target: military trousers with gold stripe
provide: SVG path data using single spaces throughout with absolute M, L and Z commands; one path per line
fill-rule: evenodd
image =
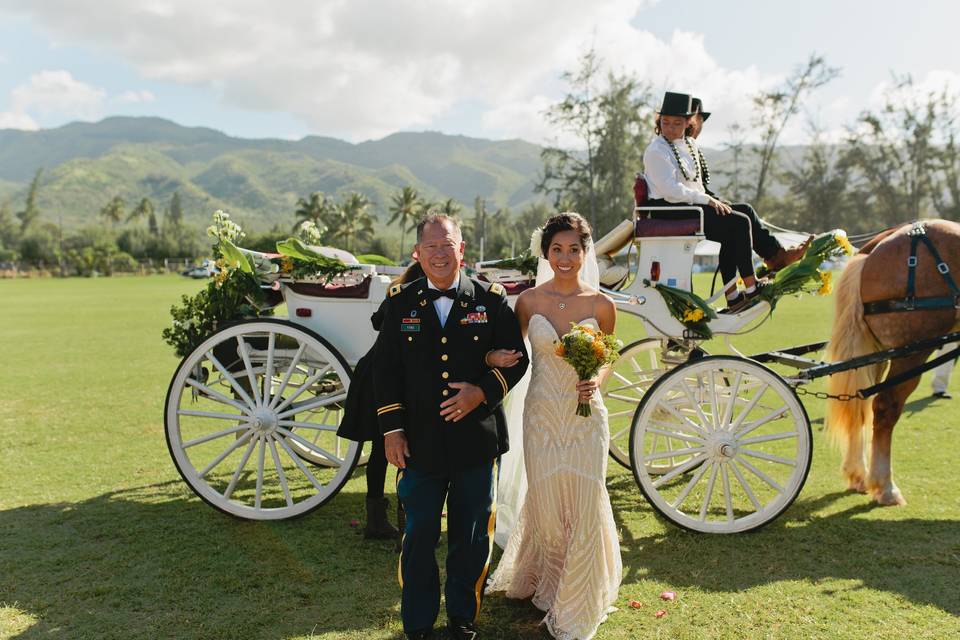
M 396 492 L 404 507 L 406 518 L 398 576 L 402 588 L 401 615 L 405 632 L 431 628 L 437 620 L 440 603 L 440 583 L 435 551 L 440 534 L 444 501 L 447 505 L 448 552 L 446 559 L 446 582 L 444 590 L 448 620 L 454 618 L 474 621 L 479 612 L 492 549 L 495 518 L 496 460 L 453 473 L 433 473 L 409 468 L 400 472 Z

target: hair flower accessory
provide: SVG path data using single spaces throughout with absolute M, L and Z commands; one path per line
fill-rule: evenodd
M 544 257 L 541 249 L 541 245 L 543 234 L 543 227 L 537 227 L 531 235 L 531 240 L 529 249 L 532 256 L 539 258 Z

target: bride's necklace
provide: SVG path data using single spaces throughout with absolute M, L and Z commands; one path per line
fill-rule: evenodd
M 562 311 L 566 309 L 566 299 L 573 297 L 579 294 L 579 291 L 576 291 L 570 294 L 563 295 L 553 290 L 554 295 L 562 299 L 557 303 L 557 308 Z

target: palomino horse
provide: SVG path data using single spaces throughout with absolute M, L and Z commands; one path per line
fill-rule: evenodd
M 937 261 L 923 241 L 916 243 L 915 298 L 942 298 L 939 308 L 889 310 L 902 304 L 908 295 L 908 259 L 911 254 L 913 224 L 905 224 L 881 233 L 849 261 L 836 285 L 836 310 L 827 359 L 836 362 L 955 331 L 960 314 L 949 302 L 955 293 L 937 267 Z M 868 494 L 881 505 L 902 505 L 907 503 L 892 479 L 891 454 L 892 431 L 903 410 L 906 399 L 918 385 L 920 377 L 915 377 L 878 393 L 874 398 L 845 401 L 829 400 L 827 404 L 827 429 L 844 451 L 842 470 L 849 489 Z M 960 279 L 960 224 L 943 220 L 924 221 L 925 233 L 942 259 Z M 887 362 L 831 375 L 827 387 L 831 394 L 851 394 L 878 382 L 887 368 Z M 932 351 L 926 349 L 891 361 L 886 376 L 891 377 L 924 363 Z M 873 423 L 869 472 L 864 450 L 864 429 Z M 887 300 L 897 301 L 892 305 L 882 302 Z

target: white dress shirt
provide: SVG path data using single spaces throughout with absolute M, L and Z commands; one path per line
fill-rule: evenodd
M 445 325 L 449 313 L 453 306 L 454 300 L 445 296 L 442 296 L 433 301 L 434 308 L 437 314 L 441 326 Z M 450 288 L 459 289 L 460 276 L 459 272 L 457 278 Z M 439 290 L 439 287 L 435 286 L 428 278 L 428 289 Z
M 696 179 L 698 162 L 682 139 L 675 141 L 677 152 L 686 172 L 692 179 L 687 180 L 681 171 L 670 145 L 662 135 L 653 139 L 645 150 L 643 160 L 648 189 L 648 198 L 653 199 L 662 199 L 672 203 L 699 204 L 709 204 L 709 199 L 700 180 Z M 695 152 L 697 151 L 696 143 L 692 139 L 688 139 Z

